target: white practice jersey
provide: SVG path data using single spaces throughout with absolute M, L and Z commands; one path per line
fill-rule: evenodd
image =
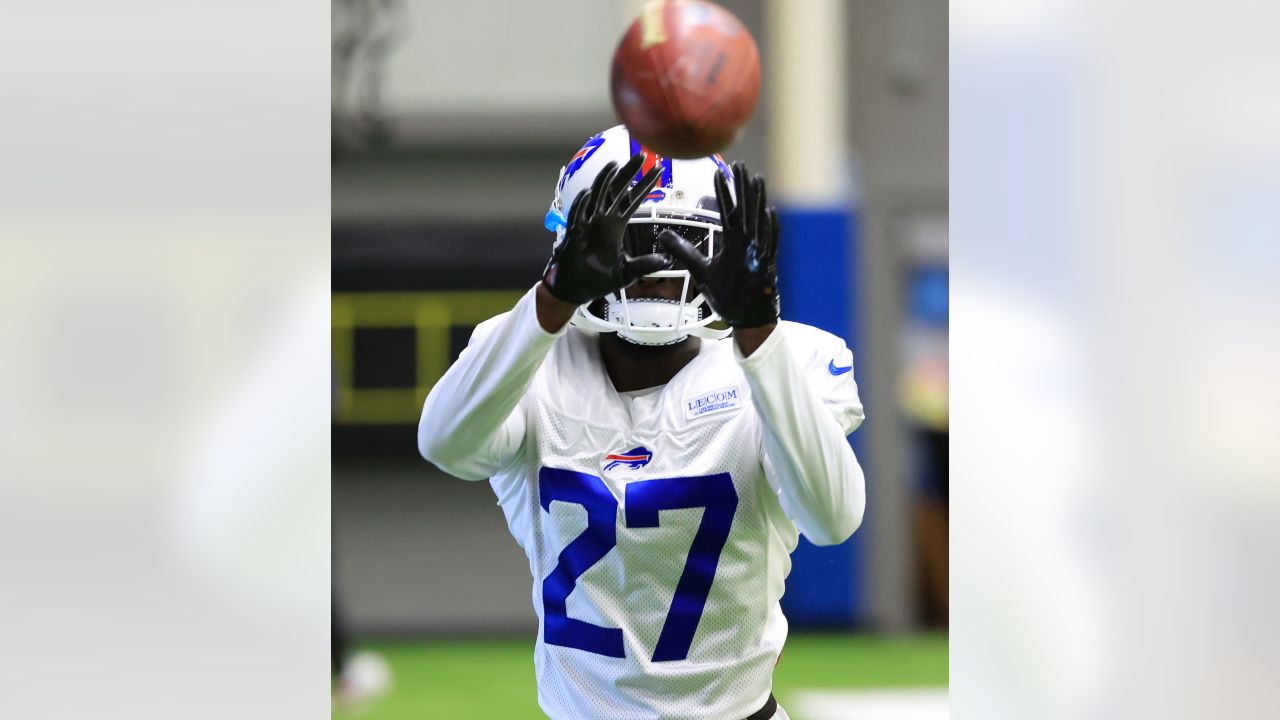
M 489 479 L 513 535 L 530 560 L 533 605 L 541 626 L 534 653 L 540 706 L 553 720 L 743 719 L 765 704 L 788 627 L 779 605 L 799 531 L 820 545 L 843 541 L 859 525 L 865 500 L 862 472 L 845 438 L 864 418 L 852 372 L 852 355 L 839 338 L 806 325 L 784 322 L 750 358 L 743 359 L 732 340 L 702 341 L 702 351 L 665 386 L 635 393 L 617 393 L 606 374 L 595 335 L 573 328 L 549 335 L 538 325 L 532 291 L 513 310 L 477 326 L 471 343 L 426 399 L 418 440 L 422 455 L 459 478 Z

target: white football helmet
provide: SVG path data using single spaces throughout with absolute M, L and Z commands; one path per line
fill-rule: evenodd
M 732 171 L 718 154 L 706 158 L 676 159 L 661 157 L 642 147 L 621 124 L 591 137 L 560 172 L 554 199 L 546 218 L 545 227 L 557 233 L 556 244 L 564 241 L 567 217 L 575 199 L 590 187 L 603 166 L 612 161 L 620 167 L 639 151 L 649 156 L 632 181 L 633 185 L 658 162 L 662 167 L 660 179 L 628 223 L 623 247 L 633 256 L 664 251 L 656 242 L 657 235 L 670 228 L 712 257 L 721 241 L 721 220 L 714 188 L 714 173 L 723 171 L 731 181 Z M 701 293 L 689 300 L 691 273 L 677 265 L 672 269 L 659 271 L 646 276 L 650 278 L 683 278 L 683 288 L 678 302 L 664 299 L 628 297 L 625 289 L 578 308 L 570 322 L 578 328 L 597 332 L 615 332 L 632 343 L 644 345 L 668 345 L 680 342 L 690 335 L 712 339 L 727 337 L 731 329 L 710 327 L 721 319 L 714 313 Z

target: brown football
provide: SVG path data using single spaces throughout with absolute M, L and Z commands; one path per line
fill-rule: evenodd
M 657 153 L 676 158 L 702 157 L 724 150 L 738 137 L 755 109 L 761 86 L 761 71 L 758 50 L 753 37 L 739 19 L 720 5 L 702 0 L 650 0 L 626 31 L 614 55 L 611 74 L 611 94 L 615 112 L 637 140 Z

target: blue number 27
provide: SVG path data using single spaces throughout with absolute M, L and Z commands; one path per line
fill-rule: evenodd
M 713 582 L 718 561 L 730 531 L 739 498 L 728 472 L 705 476 L 664 478 L 632 482 L 625 487 L 626 526 L 633 529 L 658 527 L 660 510 L 705 507 L 652 658 L 654 662 L 686 659 Z M 542 508 L 548 512 L 554 500 L 579 505 L 587 509 L 588 527 L 560 553 L 557 565 L 543 582 L 544 641 L 549 644 L 575 648 L 611 657 L 624 658 L 622 631 L 568 617 L 565 606 L 579 576 L 605 556 L 617 543 L 616 523 L 618 503 L 600 477 L 585 473 L 555 468 L 542 468 L 538 477 Z

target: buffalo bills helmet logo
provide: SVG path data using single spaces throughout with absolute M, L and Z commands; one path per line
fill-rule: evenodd
M 563 190 L 565 184 L 587 161 L 599 148 L 605 141 L 603 134 L 598 134 L 588 139 L 582 148 L 575 153 L 565 168 L 559 183 L 559 189 Z
M 632 469 L 638 469 L 647 465 L 652 459 L 652 452 L 641 445 L 623 453 L 611 453 L 605 456 L 606 464 L 603 469 L 608 471 L 623 464 Z
M 733 183 L 734 179 L 733 173 L 730 167 L 719 153 L 717 153 L 710 156 L 711 160 L 716 164 L 718 168 L 723 174 L 726 180 L 731 184 Z

